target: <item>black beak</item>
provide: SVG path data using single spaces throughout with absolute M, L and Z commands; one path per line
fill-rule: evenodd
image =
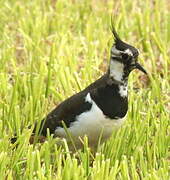
M 143 67 L 138 63 L 136 63 L 135 66 L 135 68 L 139 69 L 141 71 L 146 74 L 147 74 L 147 73 Z

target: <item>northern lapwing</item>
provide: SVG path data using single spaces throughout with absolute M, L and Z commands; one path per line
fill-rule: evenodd
M 110 137 L 114 129 L 118 129 L 124 121 L 128 110 L 128 77 L 131 71 L 137 68 L 143 72 L 146 73 L 143 67 L 137 62 L 138 58 L 139 52 L 136 48 L 126 43 L 121 40 L 113 27 L 112 31 L 115 41 L 111 49 L 110 62 L 107 72 L 99 79 L 80 92 L 72 96 L 64 101 L 59 105 L 51 112 L 47 116 L 41 123 L 40 128 L 40 134 L 46 137 L 47 133 L 47 129 L 49 129 L 50 134 L 54 134 L 55 137 L 69 138 L 63 126 L 63 122 L 71 135 L 77 147 L 81 147 L 81 142 L 80 138 L 82 138 L 86 135 L 88 138 L 89 145 L 93 146 L 97 145 L 99 138 L 102 134 L 101 140 L 103 141 Z
M 126 115 L 128 110 L 128 77 L 131 71 L 137 68 L 143 72 L 146 73 L 143 67 L 137 62 L 138 58 L 139 52 L 136 48 L 122 41 L 119 37 L 114 28 L 112 28 L 112 32 L 114 37 L 115 42 L 111 48 L 110 63 L 107 72 L 100 78 L 80 92 L 72 96 L 65 100 L 49 113 L 45 119 L 41 122 L 39 130 L 39 134 L 45 136 L 47 135 L 47 129 L 49 129 L 50 134 L 54 134 L 54 137 L 66 138 L 66 140 L 70 141 L 68 136 L 63 125 L 64 123 L 68 131 L 72 137 L 77 148 L 80 148 L 82 144 L 81 139 L 86 135 L 88 138 L 89 146 L 93 147 L 97 145 L 100 137 L 102 142 L 109 138 L 114 130 L 119 128 L 125 120 Z

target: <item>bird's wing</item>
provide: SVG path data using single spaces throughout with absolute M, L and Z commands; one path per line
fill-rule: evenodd
M 90 107 L 91 106 L 90 103 L 86 102 L 85 103 L 86 92 L 81 92 L 72 96 L 64 101 L 48 114 L 47 117 L 42 120 L 40 127 L 40 131 L 42 135 L 46 135 L 47 131 L 47 128 L 49 128 L 50 133 L 54 133 L 56 128 L 58 127 L 62 127 L 64 122 L 67 127 L 75 120 L 75 116 L 81 114 L 85 109 Z
M 63 121 L 68 128 L 72 122 L 75 121 L 75 117 L 83 112 L 88 110 L 91 108 L 91 104 L 90 103 L 85 101 L 85 98 L 88 93 L 88 92 L 92 91 L 97 88 L 101 87 L 102 84 L 106 84 L 105 83 L 107 76 L 107 74 L 106 74 L 97 80 L 82 91 L 70 97 L 57 106 L 54 110 L 50 112 L 44 120 L 43 119 L 40 125 L 40 134 L 45 135 L 46 135 L 48 127 L 50 132 L 50 133 L 54 133 L 56 128 L 59 127 L 63 127 Z

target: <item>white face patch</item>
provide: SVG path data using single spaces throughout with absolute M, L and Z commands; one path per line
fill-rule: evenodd
M 131 50 L 129 49 L 127 49 L 123 52 L 125 53 L 129 55 L 129 56 L 133 56 L 133 54 Z
M 91 98 L 90 93 L 88 93 L 85 99 L 85 101 L 87 101 L 92 104 L 91 110 L 84 112 L 76 117 L 76 121 L 71 123 L 70 128 L 69 126 L 68 130 L 72 136 L 73 139 L 77 148 L 80 148 L 82 145 L 80 139 L 80 138 L 84 139 L 82 138 L 86 135 L 89 139 L 89 145 L 92 147 L 96 146 L 98 142 L 100 136 L 102 135 L 101 143 L 102 142 L 106 140 L 106 139 L 110 137 L 113 131 L 114 130 L 118 129 L 122 124 L 124 122 L 125 118 L 117 119 L 116 120 L 107 118 L 106 117 L 101 110 Z M 60 127 L 55 130 L 55 135 L 61 137 L 66 138 L 69 142 L 69 138 L 67 135 L 64 129 Z
M 117 47 L 113 46 L 111 49 L 111 54 L 118 56 L 122 54 L 120 53 L 123 51 L 121 51 L 115 48 Z
M 119 85 L 119 92 L 120 96 L 124 98 L 127 97 L 128 92 L 127 88 L 128 90 L 127 85 Z
M 111 60 L 110 63 L 110 76 L 112 77 L 117 81 L 122 81 L 124 72 L 124 67 L 123 63 L 117 61 Z

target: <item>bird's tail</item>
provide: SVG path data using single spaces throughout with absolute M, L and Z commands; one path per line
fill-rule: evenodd
M 10 138 L 10 141 L 13 145 L 17 140 L 18 139 L 17 136 Z
M 29 143 L 32 144 L 36 142 L 40 142 L 41 143 L 45 142 L 46 138 L 47 137 L 41 134 L 41 130 L 42 129 L 38 128 L 38 124 L 36 122 L 33 128 L 33 130 L 29 138 Z M 18 138 L 18 137 L 15 133 L 14 137 L 10 138 L 10 142 L 13 144 L 17 142 Z M 32 129 L 32 126 L 29 126 L 28 129 Z

